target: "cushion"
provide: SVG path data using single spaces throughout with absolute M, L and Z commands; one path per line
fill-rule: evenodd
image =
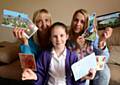
M 120 65 L 120 46 L 111 46 L 110 56 L 109 63 L 117 64 Z
M 120 73 L 119 75 L 120 71 L 120 66 L 119 65 L 109 64 L 111 74 L 110 85 L 120 85 Z
M 3 63 L 10 63 L 11 62 L 17 58 L 18 58 L 18 54 L 19 50 L 18 47 L 20 46 L 16 43 L 5 42 L 1 42 L 0 45 L 0 62 Z

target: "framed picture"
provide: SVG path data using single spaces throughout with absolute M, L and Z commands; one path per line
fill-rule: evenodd
M 112 27 L 112 28 L 120 26 L 120 11 L 116 11 L 118 12 L 115 12 L 107 14 L 101 15 L 96 17 L 97 21 L 98 30 L 102 30 L 103 29 L 106 27 Z

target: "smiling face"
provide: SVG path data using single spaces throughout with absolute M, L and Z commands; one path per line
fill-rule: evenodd
M 77 13 L 73 20 L 73 31 L 76 33 L 78 33 L 82 31 L 83 29 L 84 24 L 85 22 L 85 18 L 83 14 L 79 13 Z
M 39 15 L 39 19 L 36 23 L 37 27 L 38 27 L 39 31 L 46 31 L 48 27 L 49 28 L 51 24 L 51 21 L 49 15 L 46 13 L 42 13 Z
M 55 49 L 64 49 L 65 47 L 66 41 L 68 38 L 68 34 L 66 32 L 65 28 L 62 26 L 54 26 L 54 28 L 52 28 L 51 33 L 51 41 Z
M 45 9 L 40 9 L 42 10 L 38 10 L 34 13 L 33 18 L 34 25 L 35 23 L 38 28 L 38 31 L 43 33 L 46 32 L 51 25 L 51 16 L 47 10 Z
M 71 24 L 70 35 L 72 34 L 74 37 L 74 34 L 79 34 L 83 33 L 86 28 L 87 28 L 88 24 L 88 16 L 87 11 L 83 9 L 80 9 L 76 11 L 75 12 L 73 16 Z

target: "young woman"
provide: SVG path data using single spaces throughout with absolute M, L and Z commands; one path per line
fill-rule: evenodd
M 105 55 L 106 57 L 106 62 L 107 63 L 109 57 L 109 53 L 108 48 L 107 49 L 105 42 L 106 44 L 106 39 L 107 39 L 111 36 L 112 32 L 111 31 L 107 31 L 106 34 L 106 36 L 101 36 L 104 37 L 100 39 L 100 40 L 99 42 L 99 37 L 97 33 L 96 28 L 97 27 L 93 26 L 94 27 L 94 31 L 96 34 L 96 39 L 93 41 L 86 40 L 82 35 L 88 27 L 88 15 L 87 11 L 83 9 L 80 9 L 76 11 L 75 12 L 73 15 L 73 17 L 71 23 L 70 33 L 70 37 L 68 41 L 68 45 L 67 43 L 69 49 L 73 50 L 77 50 L 76 51 L 78 55 L 79 60 L 80 59 L 86 56 L 87 54 L 88 56 L 91 52 L 95 52 L 96 55 Z M 93 80 L 93 85 L 107 85 L 109 84 L 110 76 L 110 71 L 107 65 L 107 64 L 105 64 L 104 70 L 98 71 L 97 70 L 96 76 Z M 106 28 L 109 29 L 113 29 L 111 28 Z
M 36 85 L 83 85 L 85 84 L 85 80 L 81 80 L 81 79 L 77 81 L 75 81 L 72 73 L 71 66 L 73 63 L 77 61 L 77 57 L 76 53 L 71 51 L 66 48 L 65 43 L 66 45 L 66 41 L 68 38 L 68 31 L 66 25 L 62 24 L 64 23 L 57 22 L 53 24 L 50 28 L 50 40 L 52 44 L 51 49 L 44 51 L 40 56 L 39 54 L 39 58 L 37 62 L 37 72 L 35 73 L 30 69 L 25 69 L 22 76 L 22 80 L 37 80 L 33 83 Z

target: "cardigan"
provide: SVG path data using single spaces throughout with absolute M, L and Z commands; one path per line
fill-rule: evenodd
M 51 50 L 47 50 L 37 55 L 40 57 L 37 59 L 37 73 L 36 71 L 37 76 L 37 80 L 35 81 L 34 82 L 35 85 L 47 85 L 49 79 L 49 75 L 50 76 L 48 72 L 49 70 L 51 59 L 52 54 L 51 56 Z M 78 58 L 77 60 L 77 56 L 75 52 L 71 52 L 71 51 L 67 49 L 67 52 L 65 62 L 65 71 L 66 81 L 66 85 L 85 85 L 85 81 L 87 80 L 80 81 L 82 80 L 75 81 L 74 78 L 71 68 L 71 65 L 76 62 L 77 62 Z

